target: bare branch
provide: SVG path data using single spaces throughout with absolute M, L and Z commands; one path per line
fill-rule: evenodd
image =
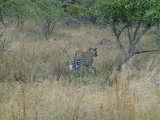
M 63 15 L 62 14 L 59 18 L 59 19 L 55 20 L 53 23 L 53 25 L 51 29 L 50 34 L 53 32 L 53 28 L 54 29 L 57 22 L 61 20 L 60 19 L 62 19 Z
M 8 26 L 8 24 L 12 22 L 12 20 L 9 21 L 4 23 L 4 21 L 1 25 L 0 23 L 1 28 L 0 29 L 4 29 L 5 30 L 1 32 L 3 33 L 0 34 L 1 35 L 4 33 Z
M 124 29 L 130 26 L 130 24 L 126 24 L 119 32 L 119 36 L 120 36 Z
M 63 48 L 54 42 L 51 42 L 60 48 L 63 52 L 63 53 L 67 54 L 66 55 L 72 63 L 73 65 L 73 62 L 69 55 L 68 56 L 67 50 Z
M 0 20 L 4 27 L 5 26 L 6 26 L 3 19 L 3 12 L 0 8 Z
M 136 46 L 139 42 L 142 37 L 153 25 L 149 25 L 145 27 L 144 28 L 139 34 L 134 44 Z
M 111 25 L 113 31 L 116 37 L 118 34 L 119 38 L 121 34 L 124 30 L 126 28 L 132 24 L 127 24 L 122 27 L 121 30 L 118 30 L 118 28 L 116 28 L 116 24 L 112 24 L 114 25 Z
M 0 35 L 0 40 L 1 38 L 2 37 L 4 32 L 6 31 L 6 26 Z
M 160 50 L 146 50 L 144 51 L 138 51 L 134 53 L 136 54 L 145 53 L 152 52 L 156 52 Z
M 133 54 L 133 56 L 129 56 L 125 58 L 125 60 L 120 63 L 116 68 L 117 71 L 120 71 L 123 64 L 124 64 L 130 59 L 134 56 Z
M 138 54 L 144 53 L 153 52 L 160 51 L 158 50 L 147 50 L 143 51 L 139 51 L 135 52 L 132 56 L 125 57 L 127 58 L 119 64 L 116 69 L 118 71 L 120 71 L 123 64 L 124 64 L 135 55 Z
M 126 59 L 127 54 L 124 49 L 122 44 L 119 38 L 120 38 L 120 35 L 125 28 L 126 27 L 125 25 L 119 33 L 118 31 L 115 26 L 116 25 L 112 26 L 112 29 L 116 37 L 116 39 L 118 46 L 119 46 L 122 53 L 125 57 Z
M 133 34 L 132 42 L 133 41 L 134 41 L 136 37 L 136 36 L 141 24 L 141 22 L 139 21 Z
M 0 51 L 10 52 L 14 52 L 12 51 L 6 50 L 4 49 L 0 49 Z
M 128 37 L 130 45 L 132 44 L 131 37 L 130 29 L 131 28 L 127 27 Z

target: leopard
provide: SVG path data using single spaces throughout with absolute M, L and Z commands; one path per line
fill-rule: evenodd
M 98 55 L 97 48 L 89 48 L 87 51 L 83 52 L 82 50 L 78 50 L 74 53 L 73 58 L 73 65 L 70 65 L 70 71 L 72 72 L 79 71 L 81 68 L 81 66 L 85 66 L 87 69 L 88 70 L 90 68 L 94 68 L 95 69 L 94 65 L 93 64 L 94 57 L 98 57 L 96 56 Z

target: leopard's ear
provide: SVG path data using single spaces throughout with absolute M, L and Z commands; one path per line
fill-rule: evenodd
M 96 51 L 97 49 L 98 48 L 93 49 Z

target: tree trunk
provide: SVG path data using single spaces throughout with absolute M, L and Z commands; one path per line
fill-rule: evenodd
M 129 29 L 127 26 L 128 30 L 128 34 L 129 32 L 128 36 L 130 44 L 128 52 L 126 55 L 124 60 L 117 66 L 116 70 L 120 71 L 123 64 L 124 64 L 129 60 L 135 55 L 137 54 L 149 52 L 157 51 L 159 50 L 149 50 L 138 52 L 138 51 L 136 52 L 138 45 L 142 37 L 153 25 L 149 25 L 144 27 L 142 31 L 137 34 L 139 27 L 140 27 L 140 23 L 138 24 L 137 25 L 137 26 L 132 37 L 131 38 L 131 34 Z M 116 30 L 114 30 L 117 40 L 118 46 L 119 44 L 120 49 L 124 55 L 125 52 L 126 54 L 125 50 L 124 50 L 120 40 L 119 41 L 120 35 L 121 34 L 116 34 Z
M 136 51 L 136 47 L 134 43 L 135 42 L 131 42 L 130 47 L 128 51 L 128 56 L 133 56 L 134 55 Z

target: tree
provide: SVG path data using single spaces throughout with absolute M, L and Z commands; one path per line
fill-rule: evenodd
M 63 4 L 64 3 L 58 0 L 36 0 L 38 1 L 33 1 L 34 5 L 34 8 L 37 14 L 38 18 L 40 18 L 43 22 L 43 32 L 45 37 L 47 38 L 49 34 L 50 36 L 54 28 L 56 22 L 60 20 L 60 19 L 63 15 L 64 11 Z
M 19 23 L 17 25 L 23 29 L 23 25 L 24 21 L 34 17 L 36 16 L 36 12 L 33 8 L 32 5 L 33 7 L 32 1 L 30 0 L 2 0 L 4 1 L 0 1 L 0 14 L 1 18 L 0 23 L 1 21 L 4 25 L 4 26 L 7 24 L 4 24 L 8 21 L 13 21 L 13 20 L 17 22 L 15 23 Z M 5 18 L 5 22 L 4 21 Z
M 63 4 L 61 1 L 57 0 L 1 0 L 0 3 L 0 22 L 4 24 L 2 25 L 5 25 L 4 21 L 4 17 L 5 19 L 7 15 L 10 15 L 9 19 L 11 20 L 12 19 L 17 20 L 15 21 L 19 24 L 17 25 L 22 28 L 23 31 L 23 24 L 25 20 L 35 19 L 39 19 L 42 23 L 43 22 L 44 29 L 43 30 L 45 37 L 46 37 L 51 34 L 54 28 L 56 22 L 60 20 L 60 19 L 63 14 Z
M 117 66 L 117 70 L 120 70 L 122 65 L 127 61 L 133 56 L 137 54 L 148 52 L 158 51 L 156 50 L 152 50 L 138 51 L 137 48 L 140 41 L 142 37 L 149 29 L 157 24 L 159 24 L 160 20 L 160 4 L 159 0 L 100 0 L 99 6 L 98 7 L 99 9 L 102 13 L 103 14 L 105 23 L 109 24 L 111 27 L 114 34 L 116 38 L 117 43 L 124 57 L 124 60 Z M 128 34 L 128 43 L 129 41 L 128 51 L 126 51 L 124 47 L 120 38 L 124 30 L 127 30 Z

